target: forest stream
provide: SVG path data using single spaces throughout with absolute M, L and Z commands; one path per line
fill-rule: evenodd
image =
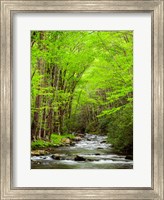
M 107 137 L 103 136 L 87 134 L 82 138 L 82 140 L 75 143 L 74 146 L 63 146 L 56 148 L 54 148 L 54 152 L 53 154 L 38 156 L 32 156 L 31 159 L 31 168 L 34 169 L 132 169 L 133 167 L 133 161 L 129 159 L 128 158 L 127 160 L 125 155 L 118 155 L 114 153 L 111 144 L 106 143 Z

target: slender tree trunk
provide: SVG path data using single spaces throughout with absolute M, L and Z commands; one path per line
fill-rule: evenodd
M 31 130 L 32 134 L 32 138 L 33 140 L 37 139 L 37 132 L 39 117 L 39 112 L 40 102 L 40 98 L 39 94 L 36 98 L 36 109 L 37 109 L 34 113 L 34 117 L 31 129 L 32 131 Z

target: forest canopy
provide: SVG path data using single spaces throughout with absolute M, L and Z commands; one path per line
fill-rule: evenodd
M 64 134 L 85 133 L 104 135 L 108 135 L 108 140 L 118 152 L 132 153 L 133 149 L 133 31 L 32 31 L 31 34 L 31 139 L 36 140 L 40 139 L 51 140 L 51 135 L 55 133 L 60 135 Z

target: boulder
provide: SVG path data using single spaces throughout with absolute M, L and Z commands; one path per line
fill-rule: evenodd
M 70 144 L 71 142 L 72 141 L 68 138 L 66 138 L 65 142 L 66 144 Z
M 86 159 L 84 157 L 80 156 L 77 155 L 74 159 L 76 161 L 86 161 Z
M 72 140 L 70 145 L 73 146 L 77 143 L 73 141 Z
M 91 162 L 95 161 L 99 161 L 101 159 L 95 158 L 88 158 L 87 161 L 91 161 Z
M 66 144 L 70 144 L 71 142 L 72 141 L 68 138 L 64 138 L 63 137 L 62 142 Z
M 31 155 L 34 156 L 39 156 L 44 155 L 48 153 L 46 150 L 33 150 L 32 152 L 31 150 Z
M 79 136 L 76 136 L 74 139 L 74 141 L 81 141 L 83 139 Z
M 50 158 L 53 158 L 55 160 L 60 160 L 61 159 L 61 155 L 59 154 L 54 154 L 50 156 L 52 157 Z
M 76 136 L 80 137 L 84 137 L 86 135 L 81 133 L 80 133 Z
M 96 149 L 103 149 L 105 148 L 99 147 Z
M 102 144 L 102 143 L 106 143 L 105 139 L 104 141 L 99 142 Z

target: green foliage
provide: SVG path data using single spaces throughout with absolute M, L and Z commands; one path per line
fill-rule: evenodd
M 51 141 L 54 143 L 61 143 L 62 139 L 65 138 L 74 139 L 75 137 L 75 136 L 71 134 L 67 134 L 65 133 L 64 135 L 52 134 L 51 137 Z
M 124 107 L 118 111 L 118 112 L 111 115 L 108 119 L 109 120 L 108 127 L 108 141 L 113 144 L 113 146 L 117 152 L 121 153 L 132 154 L 133 152 L 133 124 L 132 105 L 127 105 L 129 106 Z
M 58 145 L 52 143 L 52 142 L 41 140 L 35 140 L 37 141 L 32 141 L 31 146 L 32 149 L 42 148 L 47 147 L 53 147 Z
M 114 114 L 114 113 L 119 111 L 124 105 L 123 106 L 117 107 L 115 109 L 115 107 L 111 109 L 107 110 L 103 110 L 101 114 L 96 117 L 102 117 L 106 115 L 109 115 Z
M 71 134 L 57 135 L 59 134 L 53 134 L 51 135 L 51 139 L 50 141 L 46 141 L 41 139 L 34 141 L 32 141 L 31 146 L 32 150 L 33 149 L 48 147 L 56 147 L 64 144 L 63 139 L 68 139 L 66 138 L 73 139 L 74 139 L 75 136 Z
M 84 132 L 100 134 L 108 134 L 110 142 L 114 145 L 115 149 L 119 151 L 132 148 L 132 142 L 133 134 L 131 130 L 133 126 L 132 122 L 133 102 L 133 31 L 31 31 L 31 38 L 31 100 L 32 138 L 35 139 L 41 138 L 45 140 L 48 136 L 51 142 L 40 140 L 31 144 L 33 145 L 48 146 L 60 144 L 62 136 L 60 136 L 65 133 L 78 132 Z M 53 133 L 61 134 L 58 136 L 51 133 Z

